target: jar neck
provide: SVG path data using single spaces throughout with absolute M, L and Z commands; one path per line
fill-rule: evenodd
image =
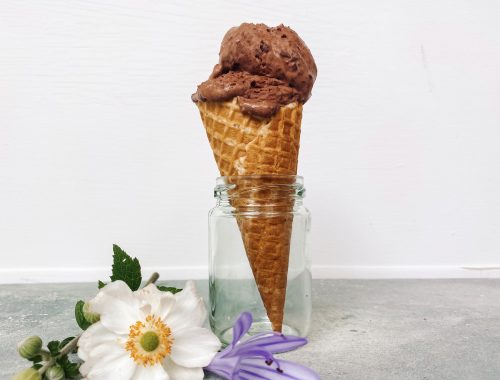
M 227 176 L 217 178 L 214 196 L 217 200 L 217 206 L 235 206 L 242 210 L 277 211 L 281 210 L 285 211 L 291 207 L 301 205 L 305 194 L 305 190 L 302 177 L 293 175 L 249 175 L 247 176 Z

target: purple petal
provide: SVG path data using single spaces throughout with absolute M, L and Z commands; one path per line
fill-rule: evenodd
M 239 317 L 236 322 L 233 328 L 233 340 L 231 345 L 234 347 L 243 336 L 247 333 L 251 326 L 253 321 L 253 317 L 251 313 L 247 312 L 243 312 Z
M 279 369 L 275 363 L 268 365 L 263 359 L 244 359 L 240 364 L 239 369 L 234 379 L 257 380 L 265 379 L 270 380 L 321 380 L 318 374 L 312 370 L 302 365 L 287 361 L 281 360 L 279 362 Z
M 309 368 L 291 362 L 278 360 L 274 358 L 273 354 L 292 350 L 307 344 L 307 339 L 295 336 L 288 336 L 274 332 L 262 333 L 241 341 L 250 328 L 253 321 L 251 313 L 245 312 L 238 318 L 233 329 L 233 341 L 224 350 L 216 354 L 212 362 L 204 369 L 227 379 L 234 380 L 320 380 L 319 376 Z
M 290 351 L 306 345 L 308 341 L 304 338 L 296 336 L 287 336 L 282 334 L 276 333 L 263 333 L 255 336 L 240 344 L 236 349 L 239 353 L 240 347 L 256 347 L 260 348 L 265 349 L 272 353 L 280 353 Z
M 249 358 L 262 358 L 266 360 L 272 361 L 275 359 L 274 358 L 273 354 L 264 348 L 252 347 L 244 347 L 240 346 L 237 353 L 232 352 L 230 356 L 233 357 L 240 357 L 244 359 Z
M 236 353 L 235 348 L 242 337 L 247 333 L 250 328 L 253 321 L 253 317 L 251 313 L 247 312 L 243 312 L 238 318 L 233 328 L 233 338 L 232 343 L 227 346 L 227 347 L 217 354 L 218 357 L 221 358 L 228 356 L 234 356 Z
M 225 357 L 219 353 L 215 357 L 207 367 L 203 368 L 208 371 L 218 375 L 226 379 L 233 379 L 233 375 L 236 369 L 239 368 L 239 363 L 242 357 Z

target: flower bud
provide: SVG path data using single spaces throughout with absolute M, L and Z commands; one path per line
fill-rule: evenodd
M 65 374 L 63 368 L 59 366 L 55 366 L 51 367 L 46 371 L 45 376 L 47 380 L 64 380 L 65 378 Z
M 96 313 L 92 312 L 89 302 L 85 302 L 84 306 L 83 307 L 83 313 L 84 317 L 89 323 L 93 324 L 99 321 L 100 319 L 100 315 Z
M 28 368 L 18 373 L 14 376 L 12 380 L 41 380 L 42 376 L 36 369 L 32 368 Z
M 32 336 L 27 338 L 18 344 L 17 349 L 20 356 L 26 359 L 30 359 L 36 356 L 40 353 L 42 346 L 42 341 L 40 337 L 36 336 Z

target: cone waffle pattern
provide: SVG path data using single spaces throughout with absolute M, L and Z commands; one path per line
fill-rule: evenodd
M 198 102 L 197 104 L 221 175 L 226 176 L 258 175 L 269 174 L 296 175 L 297 168 L 302 110 L 302 105 L 295 103 L 282 107 L 274 117 L 263 120 L 244 115 L 240 110 L 237 99 L 226 102 Z M 255 205 L 264 206 L 266 213 L 274 213 L 274 216 L 237 217 L 244 245 L 258 288 L 269 318 L 275 331 L 281 331 L 286 291 L 290 242 L 293 218 L 292 214 L 293 204 L 292 188 L 286 189 L 270 186 L 269 179 L 263 178 L 249 181 L 235 179 L 230 182 L 236 184 L 235 193 L 231 194 L 231 203 L 239 215 L 252 210 Z

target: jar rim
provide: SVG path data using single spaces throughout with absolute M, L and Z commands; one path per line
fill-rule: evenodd
M 242 181 L 247 180 L 270 179 L 278 179 L 283 180 L 283 184 L 292 184 L 290 183 L 296 184 L 303 185 L 304 181 L 303 176 L 297 175 L 275 174 L 253 174 L 249 175 L 241 175 L 221 176 L 216 178 L 216 185 L 228 185 L 234 180 Z
M 277 187 L 290 189 L 293 193 L 293 197 L 302 198 L 305 196 L 304 180 L 302 176 L 297 175 L 275 174 L 258 174 L 253 175 L 245 175 L 221 176 L 216 179 L 216 185 L 214 191 L 214 196 L 217 198 L 231 198 L 238 195 L 239 191 L 230 195 L 231 191 L 235 190 L 243 184 L 252 186 L 252 183 L 255 183 L 255 189 L 262 189 L 266 187 L 276 188 Z M 244 191 L 248 191 L 248 187 L 246 187 Z M 267 179 L 270 182 L 266 183 Z

